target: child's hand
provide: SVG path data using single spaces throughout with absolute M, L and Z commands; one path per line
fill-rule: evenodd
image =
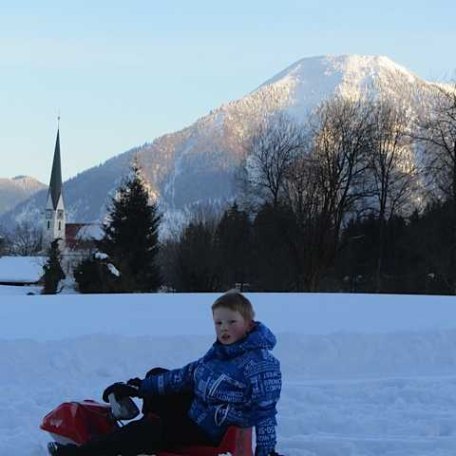
M 142 383 L 142 379 L 135 377 L 130 379 L 126 382 L 127 384 L 133 386 L 137 388 L 140 388 Z
M 109 402 L 109 396 L 112 392 L 115 395 L 116 399 L 120 399 L 124 397 L 139 397 L 139 388 L 125 383 L 119 383 L 119 382 L 111 385 L 106 388 L 103 393 L 103 401 Z

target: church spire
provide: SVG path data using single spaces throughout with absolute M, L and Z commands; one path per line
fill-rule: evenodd
M 62 183 L 61 162 L 60 149 L 59 128 L 58 126 L 54 153 L 47 202 L 45 208 L 42 241 L 42 245 L 44 252 L 54 240 L 59 239 L 61 248 L 64 249 L 65 239 L 65 231 L 66 221 L 65 210 L 62 191 Z
M 59 131 L 58 127 L 55 147 L 52 168 L 50 181 L 49 188 L 49 193 L 52 199 L 53 209 L 56 210 L 59 199 L 62 193 L 62 180 L 61 165 L 60 148 Z

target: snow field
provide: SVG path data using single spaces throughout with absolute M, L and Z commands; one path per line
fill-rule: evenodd
M 259 318 L 277 332 L 278 344 L 274 352 L 281 362 L 284 381 L 282 397 L 279 406 L 278 450 L 288 456 L 453 456 L 456 452 L 456 311 L 451 300 L 428 298 L 418 299 L 340 295 L 251 295 Z M 44 456 L 48 435 L 38 429 L 42 417 L 59 403 L 72 400 L 100 399 L 103 388 L 113 382 L 144 374 L 152 366 L 179 367 L 203 354 L 214 339 L 207 310 L 215 295 L 188 295 L 156 296 L 160 308 L 143 304 L 150 296 L 62 296 L 57 297 L 15 296 L 0 305 L 0 454 L 16 456 Z M 370 313 L 357 305 L 358 300 L 370 307 Z M 417 312 L 412 312 L 414 301 Z

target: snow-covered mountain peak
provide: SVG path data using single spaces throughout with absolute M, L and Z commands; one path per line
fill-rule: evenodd
M 263 87 L 278 84 L 305 84 L 310 87 L 314 87 L 328 84 L 332 86 L 337 82 L 348 81 L 355 83 L 366 78 L 381 77 L 389 74 L 402 75 L 408 78 L 411 83 L 417 78 L 413 74 L 404 67 L 396 63 L 389 58 L 385 56 L 345 55 L 339 56 L 323 56 L 304 58 L 291 65 L 261 85 L 257 90 L 261 90 Z
M 324 100 L 335 95 L 340 95 L 346 98 L 355 99 L 366 95 L 373 96 L 381 89 L 389 96 L 397 99 L 404 96 L 403 88 L 415 85 L 434 85 L 419 78 L 404 67 L 396 63 L 386 56 L 341 55 L 339 56 L 323 56 L 304 58 L 291 65 L 268 80 L 241 99 L 225 103 L 195 123 L 201 130 L 206 130 L 209 125 L 216 130 L 229 129 L 234 120 L 237 124 L 236 130 L 239 137 L 245 136 L 245 130 L 252 127 L 259 113 L 273 112 L 282 110 L 293 116 L 298 120 L 304 120 L 312 110 Z
M 291 65 L 264 83 L 242 100 L 243 103 L 258 104 L 252 100 L 275 100 L 272 110 L 281 109 L 286 109 L 288 113 L 295 116 L 298 120 L 303 119 L 323 100 L 338 94 L 348 98 L 358 98 L 366 94 L 373 95 L 381 88 L 390 94 L 401 96 L 401 87 L 417 84 L 429 84 L 422 80 L 402 66 L 385 56 L 342 55 L 338 56 L 323 56 L 304 58 Z

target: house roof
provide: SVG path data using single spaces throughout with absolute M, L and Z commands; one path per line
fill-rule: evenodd
M 65 227 L 65 243 L 68 248 L 72 249 L 76 249 L 81 246 L 88 242 L 95 240 L 102 239 L 103 233 L 101 225 L 97 223 L 67 223 Z
M 84 225 L 83 223 L 66 223 L 65 228 L 65 237 L 66 241 L 76 239 L 79 231 Z
M 34 283 L 39 281 L 43 274 L 43 266 L 46 261 L 46 257 L 38 256 L 29 257 L 21 256 L 5 256 L 0 258 L 0 283 Z

